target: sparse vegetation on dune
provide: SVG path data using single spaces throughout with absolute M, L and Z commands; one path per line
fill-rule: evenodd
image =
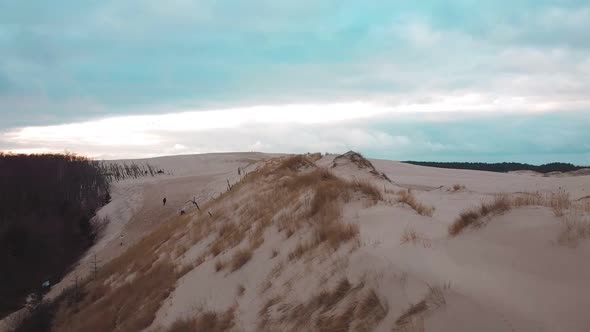
M 280 163 L 279 167 L 275 170 L 279 172 L 287 170 L 294 172 L 297 172 L 301 170 L 304 170 L 308 168 L 317 168 L 312 159 L 305 155 L 296 155 L 287 157 Z
M 179 216 L 164 224 L 119 256 L 103 266 L 95 279 L 79 281 L 84 294 L 75 306 L 64 302 L 59 303 L 54 323 L 56 331 L 77 331 L 140 330 L 152 325 L 157 310 L 173 290 L 177 280 L 191 270 L 209 260 L 215 259 L 214 270 L 219 271 L 226 269 L 233 271 L 244 268 L 264 241 L 265 230 L 273 224 L 281 231 L 297 232 L 305 230 L 310 236 L 299 244 L 304 249 L 294 259 L 312 250 L 322 247 L 333 249 L 358 237 L 358 226 L 341 222 L 342 204 L 354 199 L 363 199 L 371 204 L 381 199 L 381 192 L 369 183 L 344 181 L 327 170 L 308 165 L 309 157 L 295 156 L 270 160 L 256 170 L 249 173 L 224 193 L 211 201 L 201 204 L 201 211 L 196 211 Z M 203 252 L 192 262 L 177 266 L 174 260 L 199 241 L 205 241 Z M 212 320 L 212 316 L 202 315 L 198 318 L 178 322 L 174 328 L 180 332 L 185 326 L 205 326 L 203 322 Z M 218 322 L 211 326 L 227 326 Z M 231 211 L 227 210 L 228 205 L 233 207 Z
M 425 316 L 437 309 L 447 304 L 444 294 L 444 291 L 451 287 L 448 284 L 441 287 L 439 286 L 430 286 L 424 298 L 420 301 L 414 304 L 410 305 L 408 309 L 403 314 L 399 316 L 395 323 L 394 332 L 409 332 L 424 331 L 424 327 L 423 325 Z
M 186 215 L 174 219 L 162 225 L 129 249 L 103 266 L 98 272 L 96 278 L 87 278 L 78 282 L 81 296 L 75 301 L 57 301 L 57 310 L 53 324 L 53 331 L 122 331 L 141 330 L 147 328 L 152 322 L 158 309 L 172 291 L 177 280 L 189 271 L 184 268 L 177 268 L 169 259 L 167 255 L 173 252 L 174 245 L 168 241 L 178 229 L 189 221 Z M 164 255 L 165 259 L 161 259 L 160 254 Z
M 226 312 L 219 313 L 215 311 L 210 311 L 199 312 L 194 318 L 178 320 L 172 324 L 172 326 L 165 332 L 192 332 L 196 331 L 217 332 L 222 332 L 231 331 L 235 324 L 235 308 L 233 307 L 225 311 Z
M 232 272 L 238 270 L 250 260 L 252 256 L 252 251 L 250 250 L 238 250 L 232 257 L 231 264 L 231 268 Z
M 556 216 L 563 216 L 564 211 L 571 207 L 573 205 L 570 199 L 570 194 L 562 190 L 557 191 L 559 192 L 553 193 L 542 194 L 538 192 L 532 193 L 520 193 L 511 197 L 511 204 L 513 207 L 528 206 L 543 206 L 552 208 Z
M 397 202 L 406 204 L 419 214 L 425 216 L 432 216 L 434 212 L 434 207 L 425 205 L 419 202 L 416 198 L 412 191 L 410 189 L 406 190 L 402 190 L 398 193 Z
M 577 246 L 579 241 L 586 239 L 590 239 L 590 216 L 575 211 L 566 215 L 565 215 L 562 221 L 562 228 L 558 236 L 558 241 L 560 244 L 569 246 L 573 247 Z
M 349 163 L 355 165 L 360 169 L 365 169 L 369 171 L 369 173 L 378 178 L 391 182 L 387 175 L 381 172 L 377 171 L 373 164 L 361 154 L 353 151 L 349 151 L 341 155 L 336 156 L 333 161 L 331 168 L 335 168 L 342 164 L 346 164 Z
M 467 188 L 463 185 L 459 184 L 455 184 L 451 187 L 450 191 L 455 192 L 457 192 L 465 190 Z
M 504 213 L 511 209 L 511 203 L 508 197 L 504 195 L 498 195 L 490 202 L 482 202 L 478 208 L 467 210 L 461 213 L 454 223 L 449 226 L 448 231 L 451 236 L 455 236 L 462 232 L 467 226 L 481 226 L 483 218 Z
M 528 206 L 542 206 L 551 208 L 557 217 L 563 217 L 567 211 L 571 210 L 582 214 L 589 211 L 584 205 L 577 202 L 571 202 L 569 194 L 562 189 L 555 193 L 549 193 L 543 194 L 538 192 L 534 193 L 519 193 L 511 195 L 505 194 L 496 195 L 491 202 L 482 202 L 479 207 L 463 211 L 455 221 L 448 229 L 450 235 L 455 236 L 462 232 L 467 226 L 481 226 L 487 217 L 502 214 L 513 208 Z
M 411 243 L 411 244 L 415 245 L 419 244 L 425 247 L 430 247 L 431 245 L 430 240 L 427 239 L 423 234 L 419 233 L 414 230 L 410 228 L 406 228 L 402 234 L 400 241 L 401 244 Z
M 354 286 L 348 279 L 343 278 L 331 289 L 325 289 L 314 295 L 308 301 L 291 303 L 285 301 L 279 297 L 274 297 L 267 301 L 259 313 L 259 330 L 328 331 L 370 331 L 387 315 L 388 309 L 387 303 L 380 299 L 374 289 L 366 287 L 363 281 Z M 274 318 L 270 313 L 274 311 L 276 314 Z

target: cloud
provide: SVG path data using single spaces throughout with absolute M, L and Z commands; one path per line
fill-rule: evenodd
M 524 142 L 534 150 L 530 159 L 544 159 L 539 155 L 564 156 L 574 138 L 585 138 L 576 122 L 585 123 L 590 106 L 590 54 L 590 4 L 586 1 L 521 0 L 509 4 L 499 1 L 385 1 L 363 2 L 344 0 L 282 2 L 263 0 L 230 2 L 209 0 L 191 1 L 113 1 L 85 2 L 65 0 L 50 2 L 3 1 L 0 10 L 0 149 L 69 149 L 110 157 L 231 150 L 302 151 L 313 149 L 338 151 L 353 147 L 366 149 L 376 156 L 399 158 L 442 158 L 481 157 L 513 156 L 512 145 L 525 156 Z M 559 137 L 531 143 L 526 136 L 506 131 L 504 122 L 494 120 L 492 131 L 485 122 L 504 117 L 527 123 L 550 118 L 568 130 L 551 129 Z M 489 141 L 479 139 L 471 126 L 488 133 Z M 567 157 L 583 161 L 585 150 L 576 150 L 580 157 Z M 513 130 L 535 130 L 530 125 Z M 280 137 L 287 132 L 298 139 Z M 539 123 L 540 128 L 550 128 L 548 123 Z M 383 123 L 388 128 L 374 129 Z
M 89 3 L 63 0 L 49 4 L 40 3 L 8 2 L 0 15 L 0 108 L 4 127 L 67 122 L 123 114 L 167 113 L 177 109 L 204 109 L 290 103 L 327 103 L 363 101 L 428 93 L 452 94 L 468 89 L 477 94 L 498 94 L 504 99 L 544 97 L 555 81 L 560 93 L 571 88 L 578 96 L 588 91 L 589 80 L 578 75 L 577 68 L 588 68 L 588 40 L 584 32 L 590 30 L 590 5 L 583 1 L 518 1 L 510 4 L 457 1 L 441 4 L 437 1 L 406 2 L 304 1 L 285 3 L 262 0 L 229 3 L 216 1 L 105 1 Z M 570 102 L 570 95 L 553 94 L 551 103 L 557 107 Z M 43 117 L 30 116 L 28 112 L 51 114 Z M 74 107 L 81 100 L 90 105 Z
M 53 151 L 61 149 L 111 159 L 176 154 L 241 151 L 286 152 L 343 152 L 355 149 L 373 157 L 408 160 L 463 160 L 547 162 L 556 160 L 590 164 L 590 150 L 582 142 L 590 141 L 590 135 L 585 128 L 590 121 L 590 114 L 583 112 L 507 112 L 484 111 L 475 113 L 467 111 L 449 111 L 435 104 L 422 105 L 422 111 L 393 108 L 375 104 L 353 103 L 347 104 L 270 106 L 154 115 L 116 117 L 71 124 L 13 129 L 0 134 L 0 149 L 20 152 Z M 481 99 L 476 96 L 460 99 L 469 104 Z

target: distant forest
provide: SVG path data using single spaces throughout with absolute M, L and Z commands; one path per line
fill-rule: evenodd
M 39 289 L 43 281 L 49 280 L 53 283 L 60 278 L 70 265 L 91 245 L 97 236 L 98 226 L 91 221 L 97 209 L 109 200 L 109 179 L 104 176 L 99 163 L 77 155 L 65 154 L 20 155 L 0 153 L 0 265 L 2 269 L 0 276 L 0 318 L 12 310 L 20 308 L 26 295 Z
M 575 171 L 586 167 L 578 166 L 568 163 L 551 163 L 540 165 L 535 165 L 511 162 L 493 163 L 469 162 L 435 162 L 413 161 L 403 161 L 406 163 L 423 166 L 453 169 L 461 169 L 485 171 L 498 172 L 505 172 L 526 170 L 533 171 L 545 174 L 552 172 L 566 172 Z
M 124 164 L 94 161 L 82 156 L 70 154 L 41 154 L 33 155 L 0 153 L 0 267 L 0 318 L 13 311 L 22 307 L 26 296 L 31 293 L 38 292 L 42 283 L 47 280 L 52 284 L 60 280 L 67 271 L 95 241 L 107 221 L 93 219 L 97 209 L 110 201 L 110 186 L 112 182 L 132 178 L 164 174 L 164 170 L 156 169 L 150 165 Z

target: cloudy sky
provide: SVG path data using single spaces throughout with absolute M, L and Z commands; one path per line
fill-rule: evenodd
M 307 0 L 287 1 L 161 0 L 42 1 L 0 0 L 0 150 L 22 152 L 71 151 L 108 159 L 190 153 L 233 151 L 297 152 L 342 152 L 353 149 L 378 158 L 453 161 L 518 161 L 536 163 L 559 161 L 590 165 L 590 1 L 510 0 L 405 1 Z

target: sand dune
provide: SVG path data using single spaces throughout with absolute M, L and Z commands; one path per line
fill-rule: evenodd
M 584 198 L 590 196 L 590 176 L 564 177 L 544 177 L 515 173 L 508 174 L 423 167 L 384 160 L 358 160 L 355 155 L 310 155 L 295 157 L 249 153 L 238 153 L 154 158 L 148 162 L 171 171 L 172 175 L 116 183 L 111 200 L 98 214 L 111 220 L 103 238 L 49 296 L 53 297 L 77 278 L 89 277 L 94 253 L 102 264 L 98 280 L 87 280 L 88 295 L 77 312 L 66 307 L 57 320 L 57 330 L 142 329 L 152 331 L 210 326 L 218 330 L 239 331 L 279 330 L 312 331 L 372 330 L 379 331 L 589 331 L 590 319 L 586 313 L 590 303 L 590 264 L 590 207 Z M 517 204 L 500 213 L 491 213 L 453 237 L 448 230 L 463 211 L 478 208 L 482 202 L 492 202 L 500 194 L 504 197 L 527 197 L 529 203 Z M 123 312 L 111 313 L 107 306 L 132 307 L 134 315 Z M 558 207 L 547 196 L 565 198 Z M 201 212 L 186 200 L 198 198 Z M 150 283 L 150 277 L 157 282 L 149 289 L 137 289 Z M 250 175 L 238 174 L 237 167 L 243 167 Z M 104 323 L 113 314 L 117 324 Z M 184 207 L 188 213 L 180 217 L 179 210 Z M 165 196 L 169 200 L 165 207 L 160 200 Z

